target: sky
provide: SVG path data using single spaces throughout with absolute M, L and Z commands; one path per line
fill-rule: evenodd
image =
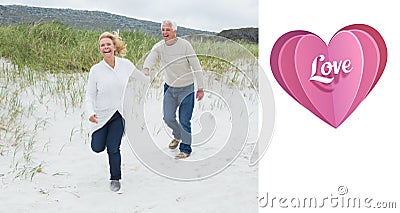
M 219 32 L 225 29 L 232 29 L 244 27 L 258 27 L 258 0 L 183 0 L 111 0 L 71 0 L 65 1 L 43 0 L 0 0 L 0 5 L 11 5 L 13 4 L 42 7 L 59 8 L 66 8 L 84 10 L 94 10 L 103 11 L 138 19 L 160 22 L 164 19 L 171 19 L 176 21 L 179 26 L 208 31 Z

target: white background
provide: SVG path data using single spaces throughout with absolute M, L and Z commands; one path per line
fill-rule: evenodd
M 399 172 L 400 153 L 400 127 L 399 123 L 400 115 L 400 26 L 396 23 L 400 18 L 400 14 L 394 1 L 354 1 L 346 0 L 324 1 L 313 0 L 297 1 L 293 0 L 267 1 L 259 0 L 260 53 L 260 62 L 272 86 L 276 107 L 276 124 L 271 144 L 260 164 L 259 183 L 259 192 L 261 197 L 268 193 L 270 197 L 279 197 L 293 198 L 315 197 L 320 199 L 338 196 L 337 188 L 345 185 L 348 189 L 347 197 L 373 198 L 374 201 L 397 201 L 397 209 L 349 209 L 343 208 L 303 209 L 281 209 L 276 200 L 273 208 L 269 205 L 265 208 L 260 208 L 260 212 L 396 212 L 400 207 L 400 176 Z M 336 129 L 323 122 L 289 96 L 279 85 L 273 77 L 269 64 L 270 52 L 276 40 L 284 33 L 294 30 L 305 30 L 315 33 L 327 43 L 337 30 L 352 24 L 366 24 L 372 26 L 380 32 L 386 43 L 388 51 L 388 58 L 385 70 L 376 86 L 346 121 Z

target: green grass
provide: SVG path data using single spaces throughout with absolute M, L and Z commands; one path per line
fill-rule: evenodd
M 99 54 L 97 41 L 99 35 L 103 32 L 84 30 L 80 30 L 72 28 L 57 22 L 45 22 L 41 23 L 35 23 L 28 25 L 10 26 L 0 27 L 0 36 L 2 39 L 2 48 L 0 48 L 0 57 L 8 59 L 11 63 L 21 67 L 27 67 L 33 70 L 40 71 L 48 71 L 58 73 L 84 72 L 89 70 L 91 66 L 95 64 L 101 59 L 101 55 Z M 127 44 L 128 51 L 125 57 L 137 64 L 151 49 L 154 44 L 158 42 L 158 38 L 141 32 L 121 31 L 120 35 Z M 239 43 L 247 49 L 256 57 L 258 56 L 258 44 L 253 44 Z M 203 42 L 200 44 L 193 44 L 196 51 L 210 45 L 224 45 L 213 42 Z M 209 69 L 213 68 L 214 63 L 201 59 L 202 64 L 204 64 L 204 69 Z M 231 55 L 236 50 L 231 50 L 226 46 L 221 48 L 213 46 L 215 51 L 227 50 Z
M 103 32 L 79 30 L 71 28 L 59 23 L 53 22 L 46 22 L 29 25 L 0 27 L 0 35 L 2 39 L 2 47 L 0 50 L 0 55 L 19 67 L 28 67 L 37 71 L 66 72 L 75 72 L 88 71 L 92 65 L 101 60 L 101 56 L 98 51 L 98 44 L 97 42 L 99 35 Z M 120 35 L 126 42 L 129 48 L 126 57 L 134 62 L 138 61 L 157 41 L 154 37 L 138 32 L 121 32 Z

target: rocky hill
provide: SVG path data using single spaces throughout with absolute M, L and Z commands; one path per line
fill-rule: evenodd
M 35 22 L 56 21 L 77 29 L 108 31 L 122 30 L 139 31 L 158 37 L 160 36 L 160 23 L 132 18 L 100 11 L 77 10 L 69 9 L 46 8 L 15 5 L 0 5 L 0 26 L 26 24 L 30 24 Z M 197 30 L 183 27 L 179 27 L 178 36 L 181 36 L 193 34 L 208 34 L 222 36 L 236 41 L 240 40 L 253 43 L 258 43 L 258 28 L 245 28 L 224 30 L 219 33 Z
M 100 11 L 94 11 L 80 10 L 66 9 L 46 8 L 15 5 L 0 5 L 0 26 L 26 24 L 37 22 L 52 21 L 60 22 L 68 26 L 79 29 L 116 31 L 117 29 L 122 30 L 141 31 L 151 35 L 160 36 L 160 23 L 149 21 L 141 20 L 123 16 Z M 178 36 L 193 34 L 216 34 L 212 32 L 197 30 L 181 27 L 179 27 Z
M 217 34 L 219 36 L 225 37 L 235 41 L 244 41 L 254 43 L 258 43 L 258 28 L 239 28 L 241 29 L 236 29 L 224 30 Z

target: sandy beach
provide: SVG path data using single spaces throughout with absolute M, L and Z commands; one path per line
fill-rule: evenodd
M 113 193 L 109 189 L 107 153 L 96 154 L 90 148 L 90 138 L 87 131 L 88 124 L 82 105 L 73 106 L 64 103 L 52 95 L 42 91 L 46 84 L 55 86 L 60 83 L 58 79 L 75 79 L 73 85 L 80 88 L 84 87 L 87 78 L 86 74 L 78 74 L 74 76 L 58 76 L 47 73 L 47 77 L 35 82 L 18 94 L 23 106 L 34 106 L 29 117 L 19 116 L 17 121 L 34 132 L 29 155 L 24 152 L 24 145 L 3 149 L 0 159 L 0 201 L 1 199 L 0 212 L 164 212 L 257 212 L 258 166 L 248 166 L 252 148 L 252 143 L 245 144 L 236 159 L 225 164 L 230 165 L 216 174 L 196 180 L 181 181 L 158 174 L 146 167 L 135 154 L 131 142 L 125 134 L 121 145 L 122 159 L 122 193 Z M 226 145 L 220 141 L 226 141 L 226 133 L 230 125 L 226 109 L 222 106 L 213 109 L 212 114 L 218 124 L 214 137 L 206 143 L 194 148 L 193 154 L 189 159 L 193 161 L 200 161 L 216 154 Z M 160 120 L 160 114 L 150 113 L 146 118 L 154 123 L 149 122 L 149 129 L 158 131 L 149 131 L 160 150 L 148 150 L 148 155 L 157 155 L 161 151 L 174 162 L 173 157 L 178 150 L 168 150 L 167 145 L 170 139 L 169 134 Z M 215 98 L 211 96 L 200 104 L 196 103 L 194 116 L 193 131 L 198 133 L 201 129 L 199 123 L 200 115 L 205 111 L 204 106 L 209 106 L 216 103 Z M 159 111 L 160 96 L 155 95 L 147 99 L 150 112 Z M 135 138 L 135 143 L 150 143 L 139 138 Z M 28 162 L 24 169 L 23 162 Z M 174 167 L 173 163 L 166 166 Z M 4 72 L 4 62 L 1 70 Z M 143 91 L 135 89 L 131 91 Z M 250 110 L 256 110 L 255 106 Z

